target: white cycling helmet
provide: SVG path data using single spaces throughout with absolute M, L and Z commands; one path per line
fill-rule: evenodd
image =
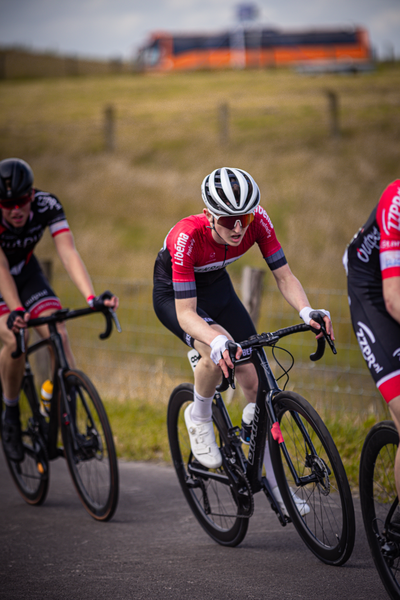
M 240 169 L 223 167 L 215 170 L 203 180 L 201 188 L 203 201 L 210 212 L 216 216 L 244 214 L 254 212 L 260 201 L 260 191 L 254 179 L 245 171 Z

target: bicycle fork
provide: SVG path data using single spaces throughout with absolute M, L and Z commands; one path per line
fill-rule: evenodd
M 273 439 L 279 444 L 293 478 L 294 482 L 297 487 L 303 487 L 311 483 L 321 484 L 322 479 L 331 476 L 331 471 L 324 461 L 319 457 L 307 430 L 301 418 L 298 413 L 294 411 L 290 411 L 291 416 L 299 430 L 304 440 L 304 465 L 311 470 L 311 474 L 306 476 L 299 476 L 299 475 L 292 461 L 283 437 L 279 422 L 274 413 L 272 404 L 272 400 L 277 391 L 273 390 L 267 394 L 266 401 L 266 405 L 270 420 L 272 424 L 270 428 Z

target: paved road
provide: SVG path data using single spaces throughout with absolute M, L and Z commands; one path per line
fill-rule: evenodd
M 282 528 L 263 497 L 256 495 L 256 508 L 245 539 L 238 548 L 224 548 L 213 542 L 199 527 L 187 507 L 171 467 L 144 463 L 120 463 L 121 486 L 119 507 L 111 523 L 98 523 L 89 517 L 77 497 L 63 459 L 52 462 L 51 479 L 48 497 L 43 507 L 29 507 L 15 489 L 0 450 L 0 600 L 92 600 L 147 599 L 178 600 L 288 600 L 296 599 L 313 600 L 386 600 L 387 596 L 372 563 L 361 523 L 359 504 L 356 500 L 358 530 L 355 551 L 346 566 L 337 568 L 324 565 L 308 551 L 292 526 Z

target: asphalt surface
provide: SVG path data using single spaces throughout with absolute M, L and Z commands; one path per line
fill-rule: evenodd
M 204 600 L 212 599 L 325 600 L 382 600 L 388 598 L 374 567 L 362 527 L 359 503 L 356 498 L 357 535 L 354 553 L 346 565 L 337 568 L 324 565 L 307 549 L 292 526 L 281 527 L 265 498 L 259 494 L 255 498 L 255 513 L 251 520 L 246 538 L 238 548 L 224 548 L 212 541 L 202 530 L 188 508 L 179 487 L 174 470 L 168 466 L 145 463 L 120 462 L 120 502 L 114 518 L 108 523 L 97 523 L 86 513 L 77 496 L 63 459 L 51 463 L 51 480 L 47 501 L 40 507 L 32 507 L 26 504 L 16 490 L 0 449 L 0 600 L 63 600 L 121 599 Z

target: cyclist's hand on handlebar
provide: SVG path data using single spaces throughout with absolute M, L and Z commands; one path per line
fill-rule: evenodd
M 97 296 L 89 296 L 87 300 L 89 305 L 94 309 L 100 310 L 104 308 L 110 308 L 115 311 L 119 305 L 119 301 L 118 297 L 114 296 L 110 291 L 106 291 L 101 294 Z
M 26 311 L 23 307 L 19 307 L 11 311 L 8 317 L 7 322 L 7 327 L 15 333 L 18 333 L 22 329 L 26 328 L 26 324 L 30 317 L 30 313 Z
M 318 313 L 323 319 L 325 327 L 326 332 L 330 337 L 333 341 L 335 338 L 334 333 L 329 311 L 323 309 L 319 309 L 315 310 L 309 307 L 306 307 L 301 310 L 299 314 L 300 316 L 306 324 L 317 330 L 321 329 L 321 326 L 318 322 L 311 318 L 311 313 Z M 317 339 L 323 336 L 322 332 L 317 335 Z
M 211 351 L 211 358 L 216 365 L 219 365 L 225 376 L 225 378 L 229 376 L 228 368 L 233 369 L 234 365 L 231 359 L 229 351 L 226 346 L 227 342 L 231 341 L 224 335 L 219 335 L 210 343 Z M 236 344 L 237 348 L 235 359 L 239 359 L 242 354 L 242 349 L 239 344 Z

